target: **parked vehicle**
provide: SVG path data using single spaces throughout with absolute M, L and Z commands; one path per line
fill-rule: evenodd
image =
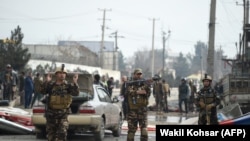
M 121 108 L 118 104 L 118 98 L 111 99 L 108 93 L 103 87 L 99 85 L 93 84 L 93 78 L 91 74 L 83 74 L 79 73 L 78 82 L 80 90 L 80 96 L 73 96 L 72 103 L 70 106 L 71 112 L 68 118 L 69 122 L 69 127 L 68 134 L 83 133 L 93 133 L 96 141 L 102 141 L 104 138 L 105 130 L 111 130 L 115 137 L 119 137 L 121 133 L 122 122 L 122 112 Z M 45 138 L 46 134 L 46 129 L 45 131 L 46 124 L 46 120 L 44 116 L 45 110 L 44 102 L 33 107 L 33 114 L 31 118 L 32 122 L 35 127 L 36 137 L 39 138 Z M 69 82 L 73 74 L 67 73 L 67 79 Z
M 250 111 L 250 82 L 249 78 L 250 74 L 250 70 L 249 63 L 250 59 L 249 55 L 250 51 L 248 45 L 248 44 L 250 40 L 250 33 L 249 28 L 250 30 L 250 26 L 249 24 L 245 24 L 244 26 L 242 39 L 240 43 L 242 50 L 239 50 L 239 54 L 237 54 L 237 58 L 235 59 L 222 59 L 232 66 L 232 73 L 229 74 L 223 77 L 222 82 L 223 82 L 224 92 L 222 96 L 223 104 L 226 107 L 230 106 L 235 103 L 239 104 L 243 114 L 244 114 Z

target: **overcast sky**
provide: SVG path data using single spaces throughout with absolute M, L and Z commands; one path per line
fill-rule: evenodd
M 5 38 L 11 36 L 11 30 L 15 29 L 18 24 L 22 29 L 24 36 L 23 43 L 28 44 L 56 44 L 58 40 L 94 41 L 101 41 L 101 28 L 103 16 L 103 9 L 107 9 L 106 13 L 106 17 L 105 41 L 115 41 L 108 36 L 112 33 L 118 30 L 118 36 L 122 36 L 125 38 L 118 38 L 118 47 L 123 53 L 125 57 L 131 57 L 136 50 L 152 50 L 152 37 L 153 23 L 152 19 L 155 18 L 155 33 L 154 48 L 158 49 L 162 48 L 162 31 L 166 32 L 170 30 L 171 34 L 166 46 L 172 54 L 181 52 L 185 54 L 188 53 L 194 54 L 194 45 L 199 41 L 208 43 L 208 25 L 209 21 L 211 0 L 1 0 L 0 11 L 0 38 Z M 235 57 L 236 51 L 235 42 L 238 42 L 240 33 L 242 33 L 243 9 L 243 0 L 238 0 L 238 6 L 236 3 L 237 0 L 217 0 L 216 11 L 216 22 L 215 49 L 222 48 L 229 57 Z

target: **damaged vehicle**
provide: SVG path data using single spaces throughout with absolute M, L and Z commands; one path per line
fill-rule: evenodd
M 7 100 L 0 100 L 0 134 L 18 134 L 22 135 L 29 134 L 33 134 L 33 126 L 31 120 L 31 113 L 28 112 L 19 108 L 17 108 L 13 107 L 13 103 L 15 103 L 15 101 L 10 102 Z
M 117 103 L 120 101 L 114 97 L 113 101 L 110 97 L 108 92 L 100 85 L 93 84 L 93 78 L 91 74 L 83 73 L 78 73 L 78 82 L 80 90 L 79 96 L 72 96 L 72 103 L 70 106 L 71 113 L 68 117 L 69 124 L 68 135 L 81 134 L 89 133 L 93 134 L 96 141 L 103 141 L 105 134 L 105 130 L 111 130 L 114 137 L 119 137 L 121 133 L 122 121 L 123 117 L 121 108 Z M 44 116 L 45 110 L 45 102 L 43 99 L 43 103 L 39 102 L 33 108 L 33 113 L 31 118 L 32 120 L 32 124 L 35 126 L 36 138 L 46 138 L 46 120 Z M 75 73 L 68 73 L 66 80 L 71 83 L 72 78 Z

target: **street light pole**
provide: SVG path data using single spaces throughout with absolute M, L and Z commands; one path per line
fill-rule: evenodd
M 171 31 L 169 29 L 168 34 L 168 35 L 169 36 L 165 37 L 166 33 L 164 31 L 162 32 L 163 36 L 163 63 L 162 72 L 162 76 L 163 78 L 165 74 L 164 70 L 165 66 L 165 44 L 168 39 L 169 39 Z
M 152 56 L 151 69 L 152 74 L 151 74 L 153 78 L 154 74 L 154 38 L 155 24 L 155 18 L 153 18 L 153 23 L 152 36 L 152 53 L 151 51 L 152 55 L 151 53 Z

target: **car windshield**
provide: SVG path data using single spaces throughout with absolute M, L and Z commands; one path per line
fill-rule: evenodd
M 80 91 L 79 96 L 73 96 L 76 97 L 83 97 L 85 100 L 85 98 L 90 99 L 94 98 L 93 97 L 90 93 Z

